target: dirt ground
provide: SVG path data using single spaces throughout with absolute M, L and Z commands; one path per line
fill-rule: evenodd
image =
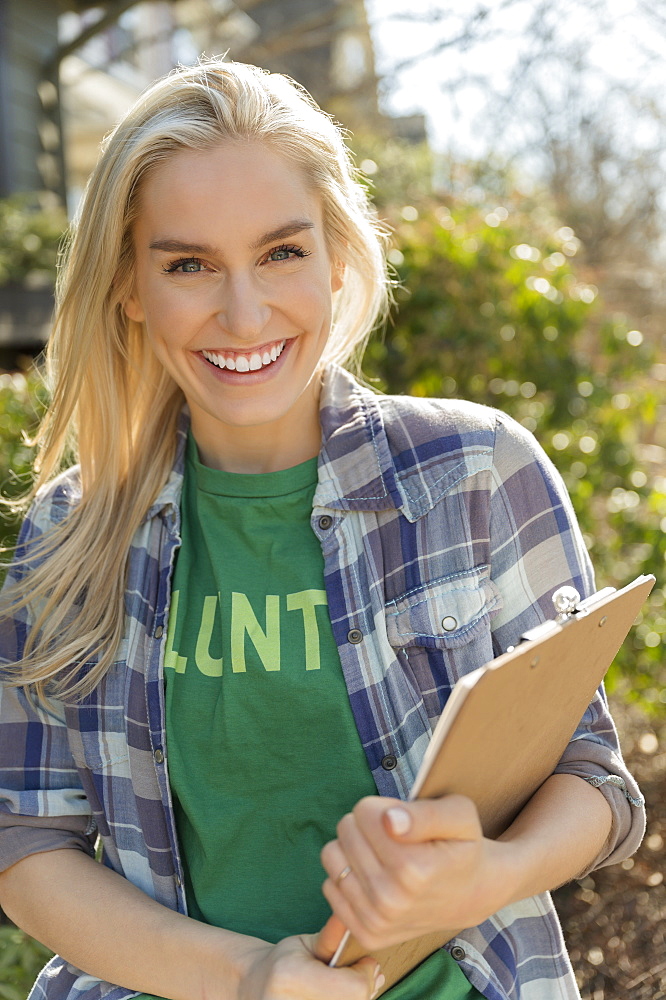
M 620 732 L 625 759 L 638 780 L 646 799 L 648 820 L 645 840 L 635 856 L 622 864 L 601 869 L 582 881 L 565 886 L 553 894 L 561 920 L 583 1000 L 666 1000 L 666 705 L 658 718 L 648 717 L 639 710 L 613 701 L 612 708 Z

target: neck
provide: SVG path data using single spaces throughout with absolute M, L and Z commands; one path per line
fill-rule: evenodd
M 192 433 L 196 442 L 202 463 L 212 468 L 235 473 L 256 474 L 275 472 L 290 468 L 318 455 L 321 447 L 321 430 L 319 420 L 319 393 L 303 395 L 294 407 L 280 418 L 269 423 L 246 426 L 224 424 L 197 410 L 192 410 Z
M 225 440 L 221 448 L 219 440 L 213 449 L 202 446 L 194 428 L 193 432 L 198 448 L 201 462 L 212 468 L 234 473 L 259 474 L 280 471 L 297 465 L 319 454 L 321 438 L 318 426 L 315 434 L 307 435 L 301 434 L 298 442 L 290 438 L 285 440 L 272 428 L 268 436 L 258 428 L 234 428 L 229 439 Z M 259 434 L 250 432 L 260 430 Z

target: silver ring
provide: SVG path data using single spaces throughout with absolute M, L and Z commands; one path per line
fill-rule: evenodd
M 343 869 L 335 879 L 335 883 L 338 887 L 344 879 L 352 872 L 352 868 L 350 866 L 346 866 Z

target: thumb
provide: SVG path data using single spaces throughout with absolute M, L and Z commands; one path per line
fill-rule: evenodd
M 385 982 L 385 978 L 381 973 L 380 967 L 376 960 L 371 956 L 366 956 L 348 968 L 350 971 L 354 971 L 357 975 L 361 975 L 365 980 L 367 985 L 368 991 L 367 995 L 370 1000 L 374 1000 L 378 995 Z
M 384 829 L 396 840 L 408 843 L 420 843 L 433 840 L 477 840 L 482 834 L 477 810 L 472 800 L 460 795 L 450 795 L 437 799 L 405 802 L 392 806 L 385 810 L 383 818 Z
M 344 936 L 346 929 L 340 920 L 335 915 L 331 915 L 318 935 L 314 935 L 313 954 L 322 961 L 328 963 L 336 952 Z

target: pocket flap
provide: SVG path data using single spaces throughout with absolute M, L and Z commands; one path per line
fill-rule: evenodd
M 483 566 L 429 583 L 406 593 L 386 606 L 388 639 L 395 648 L 414 646 L 434 648 L 455 648 L 471 641 L 477 633 L 486 628 L 489 620 L 497 614 L 502 605 L 502 598 L 496 586 L 489 577 L 489 567 Z

